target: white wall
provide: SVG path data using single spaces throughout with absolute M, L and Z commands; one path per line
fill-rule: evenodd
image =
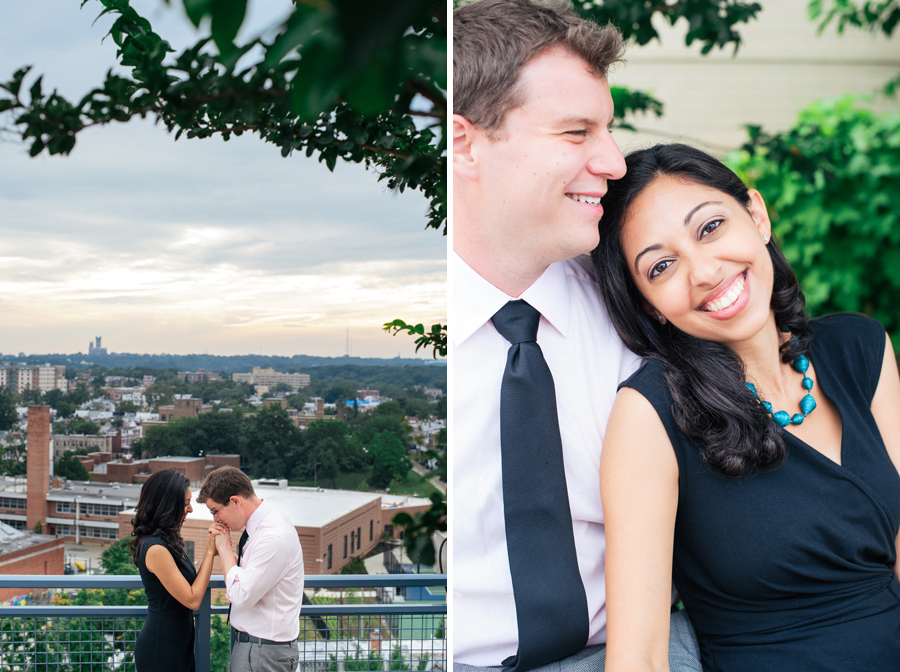
M 647 91 L 665 103 L 664 117 L 642 116 L 630 120 L 641 132 L 616 131 L 615 137 L 625 153 L 657 142 L 676 141 L 699 145 L 719 155 L 738 147 L 747 139 L 743 124 L 761 124 L 767 131 L 784 131 L 793 124 L 799 110 L 811 101 L 851 93 L 872 93 L 900 72 L 900 31 L 896 30 L 892 40 L 849 27 L 839 36 L 833 22 L 820 36 L 807 14 L 807 0 L 758 0 L 763 8 L 757 19 L 737 29 L 744 41 L 735 57 L 731 48 L 717 49 L 702 57 L 699 43 L 684 46 L 684 26 L 669 27 L 664 21 L 655 25 L 663 40 L 641 47 L 632 46 L 626 53 L 626 64 L 618 66 L 609 78 L 612 84 Z M 898 100 L 878 102 L 876 109 L 900 105 Z

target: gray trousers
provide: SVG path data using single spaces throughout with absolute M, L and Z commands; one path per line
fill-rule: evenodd
M 292 672 L 297 669 L 299 655 L 297 641 L 282 645 L 269 645 L 246 642 L 235 642 L 231 651 L 230 666 L 230 672 Z
M 670 627 L 669 656 L 670 672 L 703 672 L 699 657 L 699 649 L 694 631 L 684 611 L 678 611 L 671 616 Z M 531 672 L 603 672 L 605 668 L 606 654 L 606 645 L 589 647 L 576 654 L 558 661 L 537 668 Z M 500 667 L 479 667 L 453 662 L 453 672 L 499 672 Z

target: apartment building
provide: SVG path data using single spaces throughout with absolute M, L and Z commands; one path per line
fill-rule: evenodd
M 196 372 L 185 372 L 179 371 L 178 376 L 188 383 L 195 383 L 200 382 L 205 383 L 222 381 L 221 377 L 218 373 L 205 371 L 203 368 Z
M 0 369 L 0 387 L 7 387 L 18 394 L 28 390 L 37 389 L 47 391 L 54 389 L 58 389 L 64 392 L 68 392 L 68 384 L 65 377 L 66 367 L 47 364 L 40 366 L 33 366 L 4 364 Z
M 298 373 L 280 373 L 271 368 L 254 367 L 252 373 L 232 373 L 232 379 L 237 382 L 245 382 L 254 385 L 258 394 L 262 394 L 281 384 L 289 385 L 294 393 L 310 384 L 310 375 Z
M 112 453 L 114 448 L 114 436 L 108 436 L 73 434 L 69 435 L 63 434 L 52 434 L 51 438 L 54 460 L 58 459 L 68 451 L 74 452 L 87 449 L 93 452 Z

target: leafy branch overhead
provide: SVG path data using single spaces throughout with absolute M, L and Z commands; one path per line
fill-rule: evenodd
M 582 3 L 575 3 L 576 9 L 582 16 L 603 25 L 610 23 L 616 26 L 631 44 L 642 46 L 661 38 L 654 24 L 654 19 L 664 21 L 673 26 L 683 22 L 687 24 L 685 43 L 689 46 L 695 42 L 701 43 L 701 53 L 705 55 L 715 48 L 725 48 L 731 45 L 736 53 L 742 41 L 736 26 L 754 20 L 761 9 L 760 3 L 737 0 L 694 0 L 690 2 L 646 2 L 642 0 L 590 0 Z M 657 116 L 663 115 L 663 103 L 647 92 L 636 91 L 621 87 L 611 87 L 615 108 L 616 126 L 635 131 L 631 119 L 637 114 L 651 113 Z
M 415 336 L 416 352 L 423 348 L 432 348 L 435 360 L 438 356 L 444 357 L 447 355 L 447 325 L 436 324 L 431 326 L 430 331 L 426 332 L 423 324 L 409 325 L 401 319 L 396 319 L 383 325 L 383 331 L 391 332 L 395 335 L 404 330 L 411 336 Z
M 73 103 L 54 91 L 46 93 L 42 75 L 25 88 L 29 67 L 20 68 L 10 81 L 0 84 L 0 112 L 13 111 L 15 128 L 30 145 L 30 153 L 69 154 L 84 128 L 152 115 L 171 132 L 191 138 L 223 137 L 253 133 L 281 148 L 284 157 L 298 150 L 315 156 L 332 171 L 338 160 L 360 163 L 376 171 L 392 190 L 416 189 L 430 200 L 426 226 L 446 232 L 446 139 L 447 42 L 446 7 L 440 0 L 400 0 L 386 4 L 355 0 L 338 0 L 296 4 L 273 38 L 258 37 L 240 45 L 233 43 L 246 14 L 247 0 L 184 0 L 185 13 L 197 27 L 209 18 L 212 35 L 178 54 L 126 0 L 97 0 L 104 6 L 99 16 L 115 16 L 109 34 L 117 45 L 119 62 L 132 70 L 127 78 L 109 72 L 104 83 Z
M 900 0 L 869 0 L 862 2 L 856 2 L 852 0 L 811 0 L 808 7 L 811 19 L 820 20 L 819 31 L 822 32 L 832 20 L 836 21 L 838 33 L 842 33 L 848 25 L 875 33 L 882 32 L 886 37 L 890 37 L 900 21 Z

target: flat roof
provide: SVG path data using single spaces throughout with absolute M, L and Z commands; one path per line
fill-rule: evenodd
M 424 506 L 430 506 L 432 503 L 430 499 L 426 498 L 407 495 L 400 495 L 382 494 L 382 509 L 388 509 L 401 507 Z
M 0 540 L 0 556 L 24 549 L 44 544 L 51 541 L 55 541 L 57 537 L 48 535 L 38 534 L 26 531 L 23 536 L 9 536 L 5 539 Z
M 339 519 L 357 509 L 381 498 L 381 494 L 362 492 L 298 487 L 276 488 L 259 486 L 254 488 L 257 495 L 266 501 L 289 519 L 295 527 L 321 527 Z M 196 500 L 197 493 L 193 492 L 193 513 L 188 515 L 188 519 L 212 523 L 212 516 L 205 504 L 198 504 Z

